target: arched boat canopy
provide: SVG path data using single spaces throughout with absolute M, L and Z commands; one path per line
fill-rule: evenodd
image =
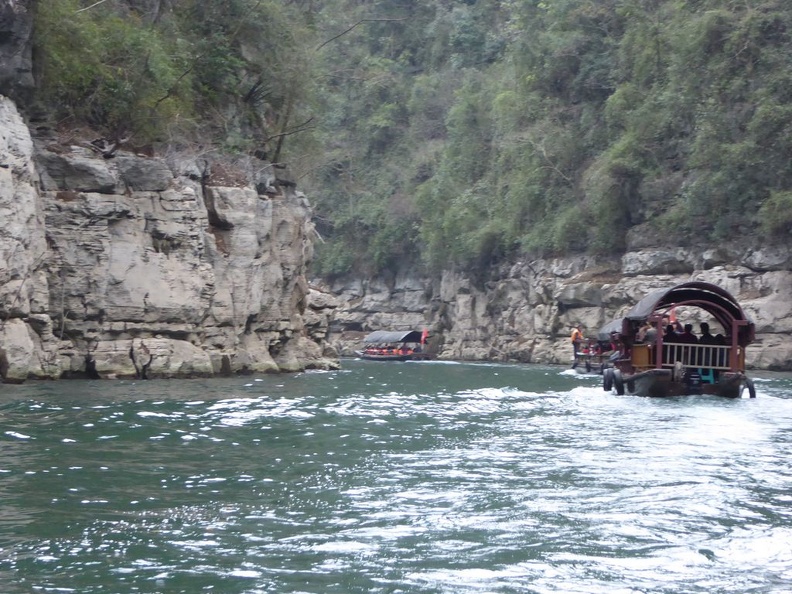
M 738 331 L 738 344 L 745 346 L 754 340 L 755 332 L 754 324 L 730 293 L 723 289 L 710 283 L 695 281 L 680 284 L 667 289 L 661 289 L 651 292 L 630 309 L 621 320 L 621 334 L 630 337 L 635 326 L 646 320 L 656 312 L 663 312 L 675 306 L 686 306 L 697 307 L 707 312 L 725 329 L 730 332 L 737 321 Z M 620 320 L 614 320 L 598 331 L 613 331 L 614 325 L 618 326 Z
M 604 326 L 600 328 L 597 334 L 597 339 L 600 341 L 607 341 L 611 339 L 611 334 L 615 332 L 615 333 L 620 334 L 622 333 L 623 321 L 621 317 L 617 319 L 613 320 Z
M 365 337 L 363 342 L 368 344 L 375 343 L 419 343 L 421 340 L 422 332 L 418 331 L 404 331 L 400 332 L 386 331 L 374 331 Z

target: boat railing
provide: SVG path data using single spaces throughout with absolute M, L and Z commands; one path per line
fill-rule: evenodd
M 685 368 L 694 368 L 720 370 L 732 370 L 732 345 L 724 345 L 695 344 L 681 343 L 663 343 L 662 348 L 661 368 L 673 368 L 679 361 Z M 629 363 L 635 369 L 648 369 L 658 366 L 654 344 L 639 343 L 633 346 Z M 737 347 L 736 367 L 744 370 L 744 351 L 741 347 Z
M 679 361 L 684 367 L 723 370 L 731 369 L 730 358 L 732 347 L 727 345 L 663 343 L 662 367 L 673 367 Z

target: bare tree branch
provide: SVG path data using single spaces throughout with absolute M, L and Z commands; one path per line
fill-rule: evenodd
M 313 116 L 304 122 L 295 126 L 290 129 L 277 134 L 272 135 L 267 137 L 265 141 L 269 141 L 278 138 L 280 138 L 301 132 L 307 129 L 308 124 L 314 119 Z
M 314 51 L 318 51 L 333 41 L 339 38 L 348 33 L 358 26 L 366 22 L 376 22 L 399 21 L 407 20 L 406 16 L 405 18 L 392 19 L 390 18 L 382 18 L 362 19 L 358 21 L 337 35 L 327 40 L 318 46 Z
M 85 11 L 86 11 L 99 5 L 105 2 L 107 0 L 98 0 L 98 1 L 91 5 L 87 7 L 80 9 L 76 10 L 75 13 L 79 13 Z
M 551 159 L 547 152 L 544 140 L 540 142 L 536 142 L 528 138 L 528 143 L 538 152 L 539 152 L 547 164 L 547 167 L 554 171 L 569 184 L 572 185 L 572 180 L 566 175 L 560 169 Z
M 159 107 L 161 103 L 173 95 L 178 85 L 193 69 L 194 65 L 191 65 L 187 70 L 183 72 L 171 86 L 167 91 L 165 95 L 157 100 L 153 108 L 155 110 Z

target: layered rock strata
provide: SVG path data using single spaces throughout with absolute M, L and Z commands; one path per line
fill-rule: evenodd
M 336 304 L 332 297 L 309 288 L 304 272 L 312 256 L 314 232 L 308 201 L 289 184 L 280 184 L 270 165 L 262 162 L 225 163 L 205 156 L 173 155 L 168 158 L 154 158 L 56 136 L 45 129 L 33 138 L 12 101 L 0 96 L 0 300 L 0 373 L 7 383 L 33 378 L 86 377 L 186 377 L 245 372 L 293 371 L 337 366 L 336 354 L 326 343 L 327 328 Z
M 389 284 L 377 281 L 338 281 L 332 288 L 341 301 L 331 339 L 343 354 L 351 355 L 362 335 L 371 330 L 428 328 L 440 359 L 512 361 L 568 365 L 571 359 L 569 336 L 573 325 L 581 324 L 587 336 L 595 336 L 598 328 L 626 311 L 650 291 L 695 279 L 717 284 L 734 295 L 756 324 L 757 340 L 746 352 L 749 367 L 773 370 L 792 370 L 792 249 L 786 246 L 761 247 L 736 240 L 733 245 L 702 249 L 664 248 L 637 248 L 616 259 L 582 257 L 521 262 L 497 271 L 483 287 L 461 274 L 447 272 L 436 282 L 402 275 Z M 695 310 L 679 312 L 683 322 L 699 323 Z

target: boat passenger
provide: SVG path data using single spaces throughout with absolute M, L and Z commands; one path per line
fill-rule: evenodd
M 612 332 L 610 336 L 610 353 L 608 358 L 610 362 L 615 362 L 621 358 L 625 358 L 628 353 L 617 332 Z
M 647 325 L 649 326 L 646 330 L 644 334 L 644 342 L 651 344 L 655 342 L 658 330 L 657 329 L 657 322 L 652 322 Z
M 698 341 L 698 339 L 693 332 L 693 325 L 689 323 L 684 325 L 683 332 L 678 335 L 678 342 L 689 344 L 696 344 Z
M 573 327 L 571 335 L 571 341 L 573 348 L 573 361 L 580 349 L 580 346 L 584 338 L 580 324 Z
M 711 334 L 709 324 L 703 321 L 700 325 L 701 334 L 698 340 L 698 344 L 709 345 L 717 345 L 718 343 L 716 337 Z M 700 364 L 704 366 L 710 366 L 713 362 L 710 357 L 709 349 L 705 349 L 701 356 Z
M 718 349 L 718 366 L 723 367 L 727 365 L 727 351 L 724 349 Z M 720 346 L 726 346 L 728 343 L 727 338 L 723 334 L 719 333 L 715 335 L 716 344 Z
M 698 340 L 698 344 L 712 344 L 710 345 L 718 344 L 716 337 L 711 334 L 709 324 L 706 322 L 702 322 L 700 325 L 701 335 Z
M 665 332 L 663 336 L 663 342 L 670 342 L 674 343 L 679 342 L 677 333 L 673 324 L 668 324 L 665 328 Z
M 678 339 L 679 336 L 675 330 L 674 324 L 668 323 L 665 327 L 665 332 L 663 336 L 663 361 L 666 363 L 675 363 L 671 360 L 678 358 L 679 353 L 667 345 L 680 342 Z

